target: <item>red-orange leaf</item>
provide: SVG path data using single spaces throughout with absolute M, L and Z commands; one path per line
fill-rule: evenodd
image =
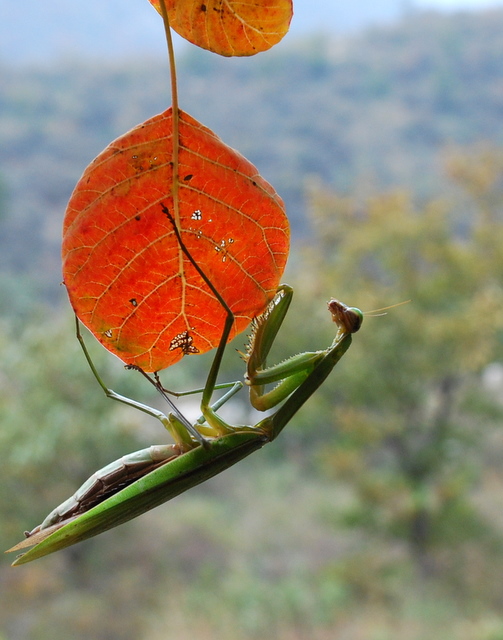
M 239 0 L 165 0 L 171 27 L 185 39 L 202 48 L 224 56 L 250 56 L 269 49 L 280 41 L 288 31 L 293 12 L 292 0 L 250 0 L 246 2 Z M 154 7 L 161 13 L 160 0 L 149 0 Z
M 174 363 L 187 353 L 203 353 L 218 344 L 226 314 L 181 250 L 163 206 L 173 214 L 172 113 L 170 109 L 138 126 L 109 145 L 87 168 L 72 194 L 65 217 L 62 248 L 64 281 L 75 313 L 104 346 L 128 364 L 134 364 L 149 372 L 160 370 Z M 179 190 L 180 227 L 184 243 L 236 316 L 233 335 L 245 329 L 252 317 L 260 313 L 274 294 L 284 269 L 289 248 L 289 229 L 283 203 L 272 187 L 258 175 L 256 168 L 237 152 L 226 145 L 212 132 L 188 115 L 180 111 Z

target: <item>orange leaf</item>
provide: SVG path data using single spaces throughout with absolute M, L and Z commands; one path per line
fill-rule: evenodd
M 247 2 L 240 0 L 165 0 L 171 27 L 181 36 L 197 46 L 224 56 L 250 56 L 269 49 L 280 41 L 288 31 L 293 14 L 293 0 L 254 0 Z M 149 0 L 159 13 L 161 13 L 160 0 Z
M 65 215 L 62 252 L 64 281 L 75 313 L 104 346 L 128 364 L 134 364 L 149 372 L 166 368 L 189 353 L 203 353 L 218 345 L 226 314 L 198 273 L 183 254 L 163 206 L 173 214 L 172 113 L 170 109 L 136 127 L 112 143 L 88 166 L 73 192 Z M 258 175 L 256 168 L 237 152 L 226 145 L 212 132 L 188 115 L 180 111 L 179 184 L 180 230 L 186 247 L 235 314 L 234 335 L 244 330 L 252 318 L 261 312 L 273 296 L 284 269 L 289 248 L 289 227 L 282 201 L 271 186 Z

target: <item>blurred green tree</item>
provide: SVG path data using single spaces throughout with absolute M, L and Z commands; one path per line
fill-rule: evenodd
M 341 197 L 316 185 L 310 191 L 310 207 L 317 237 L 302 268 L 296 290 L 306 308 L 328 290 L 345 302 L 367 310 L 410 299 L 411 303 L 389 312 L 386 318 L 367 318 L 351 349 L 351 362 L 346 361 L 330 389 L 324 389 L 325 399 L 312 404 L 311 424 L 324 424 L 327 419 L 313 420 L 314 413 L 333 406 L 330 424 L 338 429 L 334 447 L 323 449 L 323 459 L 330 473 L 350 481 L 357 498 L 347 515 L 349 523 L 406 540 L 415 559 L 426 574 L 433 569 L 433 550 L 479 534 L 484 525 L 468 495 L 481 468 L 480 455 L 496 416 L 501 417 L 503 407 L 482 384 L 484 370 L 503 358 L 503 154 L 485 152 L 473 157 L 454 157 L 447 166 L 458 188 L 456 203 L 436 199 L 416 209 L 408 193 L 396 192 L 361 201 L 356 197 Z

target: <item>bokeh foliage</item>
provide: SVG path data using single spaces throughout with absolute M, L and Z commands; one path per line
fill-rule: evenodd
M 385 317 L 367 318 L 351 352 L 351 363 L 344 371 L 343 387 L 331 412 L 336 436 L 333 448 L 323 451 L 323 462 L 335 477 L 344 477 L 358 497 L 358 507 L 354 503 L 348 512 L 349 522 L 406 541 L 425 572 L 433 569 L 434 550 L 490 533 L 471 500 L 470 489 L 480 477 L 487 440 L 503 413 L 500 399 L 484 388 L 482 375 L 488 366 L 503 358 L 503 155 L 499 152 L 480 151 L 472 156 L 452 157 L 446 166 L 459 189 L 454 200 L 438 199 L 419 204 L 401 190 L 364 199 L 338 196 L 321 189 L 312 189 L 310 201 L 318 241 L 305 259 L 310 266 L 303 271 L 300 292 L 304 304 L 328 289 L 366 310 L 410 299 L 407 305 L 390 310 Z
M 334 329 L 323 303 L 331 294 L 364 310 L 411 299 L 382 317 L 367 317 L 348 354 L 277 442 L 226 473 L 137 520 L 75 548 L 15 570 L 5 563 L 0 571 L 3 597 L 0 626 L 6 638 L 66 638 L 70 627 L 74 638 L 216 638 L 234 640 L 269 637 L 284 639 L 349 637 L 353 640 L 437 637 L 460 640 L 497 640 L 503 631 L 503 605 L 498 584 L 503 566 L 501 502 L 502 488 L 501 388 L 493 374 L 501 361 L 503 159 L 496 151 L 452 156 L 447 167 L 457 186 L 452 200 L 417 203 L 405 192 L 377 194 L 370 198 L 342 197 L 313 183 L 308 193 L 314 229 L 309 248 L 297 256 L 289 277 L 297 292 L 290 316 L 278 343 L 278 357 L 330 343 Z M 128 451 L 165 439 L 155 420 L 105 399 L 87 368 L 74 337 L 70 314 L 41 309 L 4 319 L 1 328 L 2 493 L 0 503 L 1 540 L 5 548 L 17 540 L 22 529 L 35 524 L 93 470 Z M 142 401 L 154 401 L 147 386 L 100 349 L 92 349 L 101 372 L 109 385 Z M 171 376 L 178 387 L 191 385 L 182 366 Z M 195 357 L 186 363 L 201 373 L 208 365 Z M 227 358 L 241 369 L 239 358 L 230 350 Z

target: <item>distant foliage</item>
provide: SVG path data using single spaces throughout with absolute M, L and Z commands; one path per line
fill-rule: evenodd
M 441 159 L 446 146 L 486 140 L 503 145 L 501 122 L 503 69 L 503 10 L 453 15 L 417 14 L 394 26 L 377 28 L 351 37 L 322 38 L 293 42 L 252 61 L 245 59 L 223 60 L 206 52 L 192 51 L 179 60 L 181 106 L 249 158 L 284 199 L 298 239 L 307 232 L 303 213 L 303 177 L 315 175 L 344 194 L 356 188 L 369 192 L 400 184 L 423 196 L 432 195 L 447 187 Z M 0 90 L 0 167 L 9 194 L 8 209 L 0 237 L 0 253 L 4 265 L 16 272 L 27 271 L 37 280 L 38 290 L 58 296 L 60 224 L 62 212 L 81 170 L 111 139 L 165 107 L 167 77 L 164 62 L 148 61 L 149 74 L 144 73 L 146 60 L 134 60 L 130 64 L 82 63 L 55 69 L 3 68 Z
M 303 267 L 299 292 L 305 301 L 328 289 L 365 310 L 410 299 L 408 305 L 390 310 L 385 317 L 367 318 L 352 351 L 352 365 L 339 372 L 337 391 L 328 391 L 327 407 L 332 404 L 333 450 L 323 447 L 322 458 L 327 474 L 347 480 L 358 499 L 348 510 L 347 523 L 382 536 L 405 540 L 424 571 L 434 570 L 438 552 L 459 550 L 465 540 L 482 539 L 492 528 L 469 493 L 487 470 L 485 455 L 490 441 L 500 449 L 500 438 L 494 430 L 503 418 L 503 408 L 499 396 L 485 387 L 483 374 L 489 366 L 503 367 L 503 213 L 503 153 L 487 151 L 452 157 L 447 168 L 457 183 L 457 200 L 436 199 L 416 208 L 410 195 L 400 190 L 371 198 L 341 197 L 316 187 L 311 193 L 311 207 L 318 239 L 312 250 L 312 271 Z

